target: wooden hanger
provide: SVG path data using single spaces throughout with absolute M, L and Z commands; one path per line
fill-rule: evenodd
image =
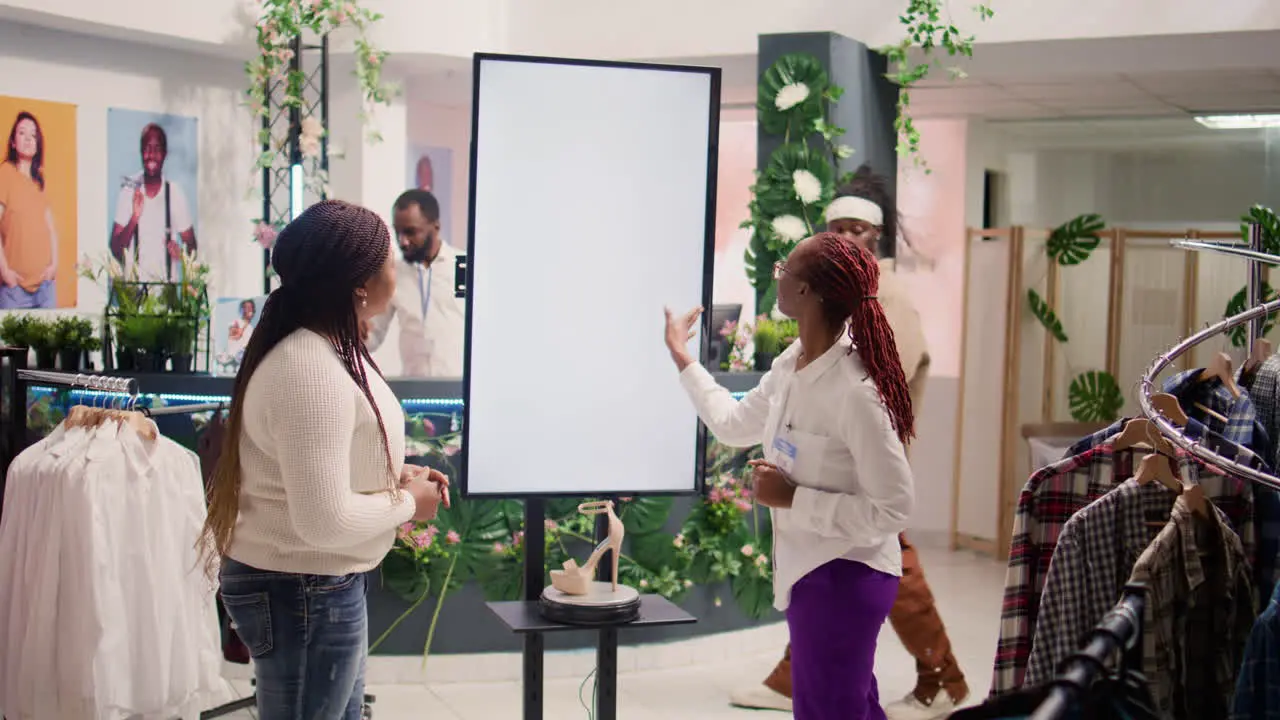
M 1174 455 L 1175 451 L 1171 443 L 1164 439 L 1146 418 L 1137 418 L 1127 422 L 1119 435 L 1112 442 L 1113 452 L 1141 446 L 1153 448 L 1158 452 L 1170 456 Z
M 1140 463 L 1134 478 L 1139 485 L 1145 485 L 1154 480 L 1178 494 L 1182 494 L 1183 490 L 1181 480 L 1174 474 L 1168 457 L 1160 454 L 1149 454 L 1144 457 Z
M 1207 506 L 1207 501 L 1202 487 L 1198 485 L 1190 485 L 1182 488 L 1181 496 L 1185 501 L 1192 512 L 1202 517 L 1209 517 L 1209 512 Z
M 1215 355 L 1199 376 L 1200 382 L 1207 382 L 1216 379 L 1221 380 L 1223 384 L 1231 394 L 1233 398 L 1241 397 L 1241 392 L 1235 381 L 1234 376 L 1233 364 L 1229 355 L 1221 351 Z
M 1259 339 L 1254 342 L 1249 355 L 1242 369 L 1242 374 L 1255 372 L 1273 353 L 1273 347 L 1271 341 L 1264 339 Z
M 110 420 L 126 426 L 138 433 L 142 437 L 149 440 L 155 440 L 157 435 L 155 426 L 140 412 L 91 407 L 80 405 L 70 408 L 67 416 L 64 420 L 64 425 L 69 428 L 82 427 L 90 428 L 99 427 L 105 422 Z
M 1163 416 L 1176 426 L 1181 427 L 1185 427 L 1188 422 L 1188 418 L 1182 409 L 1177 399 L 1172 395 L 1167 393 L 1156 393 L 1151 396 L 1152 406 Z

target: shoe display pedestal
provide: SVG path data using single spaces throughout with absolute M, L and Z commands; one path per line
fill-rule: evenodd
M 638 603 L 633 620 L 620 623 L 585 625 L 553 621 L 543 616 L 544 598 L 536 601 L 491 602 L 486 605 L 514 632 L 524 636 L 526 649 L 523 680 L 524 698 L 524 720 L 542 720 L 542 693 L 543 687 L 542 664 L 542 637 L 544 633 L 588 630 L 598 632 L 597 665 L 596 720 L 617 720 L 618 629 L 696 623 L 696 618 L 660 595 L 634 595 Z M 600 610 L 583 610 L 581 603 L 575 611 L 600 614 Z M 610 583 L 597 583 L 605 586 L 609 595 L 613 595 Z M 619 586 L 619 595 L 624 589 L 636 593 L 634 589 Z M 615 606 L 609 612 L 618 612 Z M 589 599 L 590 595 L 578 597 Z
M 640 594 L 636 589 L 621 584 L 614 590 L 611 582 L 592 582 L 587 595 L 570 595 L 550 586 L 544 589 L 539 601 L 539 608 L 544 618 L 557 623 L 588 627 L 598 627 L 631 623 L 638 618 L 641 605 Z

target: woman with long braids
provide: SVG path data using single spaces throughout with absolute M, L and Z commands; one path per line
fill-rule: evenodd
M 918 681 L 910 693 L 885 707 L 888 720 L 930 720 L 948 716 L 967 699 L 970 693 L 915 548 L 904 533 L 899 538 L 903 555 L 903 575 L 889 620 L 904 647 L 915 660 Z M 827 228 L 874 252 L 885 247 L 885 239 L 900 239 L 898 211 L 887 179 L 864 165 L 858 168 L 847 185 L 841 187 L 826 211 Z M 880 258 L 879 302 L 892 329 L 915 413 L 920 413 L 930 362 L 921 320 L 908 287 L 895 275 L 893 258 Z M 792 710 L 790 649 L 762 682 L 735 689 L 730 697 L 734 705 L 761 709 Z
M 211 570 L 220 564 L 221 597 L 230 617 L 254 659 L 258 716 L 263 720 L 358 720 L 362 714 L 364 670 L 368 647 L 365 573 L 376 567 L 392 546 L 398 525 L 433 518 L 448 482 L 441 473 L 404 465 L 404 413 L 361 340 L 360 323 L 385 311 L 396 285 L 389 229 L 374 212 L 341 201 L 325 201 L 308 208 L 279 234 L 271 260 L 281 283 L 265 303 L 235 381 L 224 448 L 212 480 L 202 548 Z
M 763 443 L 766 459 L 752 462 L 756 502 L 771 508 L 775 532 L 774 561 L 775 607 L 785 612 L 790 633 L 794 713 L 796 720 L 883 720 L 873 668 L 877 637 L 897 594 L 903 559 L 898 540 L 914 505 L 913 478 L 904 453 L 915 423 L 908 388 L 891 330 L 877 298 L 879 270 L 875 256 L 860 245 L 834 233 L 822 233 L 800 242 L 787 259 L 775 266 L 779 310 L 798 322 L 799 340 L 780 355 L 755 389 L 739 402 L 687 353 L 687 344 L 701 307 L 677 318 L 667 311 L 666 343 L 701 419 L 722 443 L 742 447 Z

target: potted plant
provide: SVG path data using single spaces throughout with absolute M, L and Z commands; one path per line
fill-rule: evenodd
M 143 372 L 157 372 L 163 369 L 165 357 L 160 349 L 159 340 L 163 319 L 144 315 L 122 315 L 117 318 L 116 327 L 116 335 L 119 348 L 117 352 L 117 364 L 120 370 Z
M 30 347 L 29 330 L 32 318 L 28 315 L 15 313 L 9 313 L 0 320 L 0 339 L 8 346 L 17 348 Z
M 86 318 L 76 317 L 59 318 L 54 327 L 54 334 L 60 369 L 69 372 L 77 372 L 82 369 L 86 353 L 99 349 L 102 341 L 96 336 L 93 322 Z
M 57 357 L 57 348 L 54 323 L 35 318 L 29 318 L 30 324 L 28 328 L 28 339 L 31 349 L 35 352 L 37 368 L 51 370 L 55 368 Z
M 161 335 L 160 343 L 163 348 L 164 355 L 170 359 L 172 364 L 172 371 L 180 373 L 190 373 L 192 368 L 196 335 L 195 322 L 193 318 L 177 316 L 171 316 L 165 320 Z
M 759 317 L 753 335 L 755 355 L 755 370 L 759 372 L 765 372 L 769 370 L 777 356 L 794 342 L 798 335 L 797 323 L 791 319 L 775 320 L 766 317 Z

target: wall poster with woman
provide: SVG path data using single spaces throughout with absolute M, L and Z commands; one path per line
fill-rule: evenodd
M 121 265 L 127 278 L 151 282 L 182 282 L 182 254 L 196 252 L 198 216 L 198 120 L 192 117 L 112 108 L 108 112 L 108 146 L 107 183 L 109 216 L 108 237 L 111 254 Z
M 5 148 L 0 157 L 0 310 L 25 309 L 74 308 L 77 303 L 77 141 L 75 105 L 0 95 L 0 131 L 5 139 Z

